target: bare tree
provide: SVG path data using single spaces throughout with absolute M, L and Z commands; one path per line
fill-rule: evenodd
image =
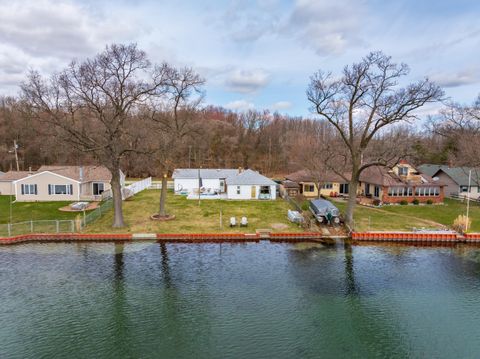
M 22 84 L 23 99 L 30 105 L 32 113 L 36 118 L 54 126 L 63 140 L 66 146 L 75 146 L 78 150 L 92 154 L 98 162 L 110 169 L 112 176 L 111 184 L 114 207 L 114 216 L 113 227 L 124 227 L 120 175 L 121 162 L 125 155 L 132 152 L 140 151 L 142 139 L 135 135 L 139 117 L 136 112 L 143 103 L 165 93 L 166 77 L 170 67 L 166 64 L 152 66 L 145 52 L 138 49 L 136 44 L 125 45 L 114 44 L 106 47 L 104 51 L 94 57 L 80 62 L 74 61 L 64 70 L 46 80 L 37 72 L 31 72 L 26 82 Z
M 200 133 L 195 126 L 195 118 L 197 114 L 197 110 L 203 99 L 203 95 L 202 86 L 206 83 L 204 79 L 191 68 L 185 68 L 179 69 L 170 68 L 166 73 L 166 87 L 167 101 L 163 105 L 163 110 L 153 112 L 152 118 L 159 126 L 159 134 L 160 140 L 158 144 L 158 154 L 163 172 L 162 177 L 162 186 L 159 204 L 159 217 L 167 217 L 165 206 L 167 193 L 167 176 L 169 171 L 172 171 L 175 163 L 179 162 L 175 155 L 179 153 L 174 151 L 175 148 L 184 147 L 185 142 L 188 142 L 188 138 Z
M 427 79 L 402 87 L 398 87 L 398 81 L 409 73 L 408 65 L 392 63 L 392 59 L 381 52 L 372 52 L 358 63 L 345 67 L 341 78 L 333 78 L 330 73 L 319 71 L 312 76 L 307 92 L 308 99 L 313 105 L 313 111 L 334 126 L 347 149 L 346 166 L 351 171 L 348 204 L 346 214 L 346 222 L 349 226 L 353 226 L 353 214 L 356 203 L 357 191 L 360 175 L 366 168 L 376 165 L 387 165 L 390 159 L 378 154 L 369 152 L 369 147 L 374 140 L 390 127 L 408 121 L 417 119 L 415 111 L 427 103 L 440 100 L 444 92 L 436 85 Z

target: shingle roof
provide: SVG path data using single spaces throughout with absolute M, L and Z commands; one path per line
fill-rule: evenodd
M 200 169 L 175 169 L 173 173 L 173 178 L 192 179 L 197 179 L 199 176 L 199 170 L 200 172 L 200 177 L 204 179 L 213 179 L 222 178 L 226 179 L 229 176 L 238 172 L 238 169 Z
M 172 177 L 175 179 L 197 179 L 200 171 L 200 177 L 203 179 L 225 179 L 228 186 L 229 185 L 276 185 L 275 182 L 255 171 L 249 169 L 239 172 L 239 169 L 200 169 L 175 169 Z
M 431 177 L 433 177 L 438 171 L 440 169 L 443 167 L 448 167 L 446 166 L 439 165 L 433 164 L 425 164 L 419 166 L 418 169 L 420 172 L 425 174 Z
M 363 182 L 381 186 L 404 186 L 420 184 L 423 186 L 441 186 L 445 184 L 439 181 L 435 181 L 429 176 L 425 174 L 422 174 L 418 176 L 417 180 L 407 180 L 402 179 L 390 170 L 390 168 L 382 166 L 371 166 L 362 171 L 360 177 L 360 181 Z
M 439 169 L 448 175 L 454 181 L 460 186 L 468 186 L 469 180 L 469 171 L 472 170 L 471 181 L 471 185 L 480 185 L 480 169 L 470 168 L 464 167 L 448 168 L 450 167 L 443 168 L 443 167 Z
M 309 171 L 305 170 L 300 170 L 286 176 L 286 179 L 295 182 L 315 182 L 316 180 L 312 174 Z M 322 179 L 326 182 L 338 182 L 342 183 L 346 181 L 339 175 L 331 171 L 327 171 L 323 174 L 322 175 Z
M 0 176 L 0 181 L 13 181 L 21 179 L 35 173 L 36 172 L 22 171 L 9 171 Z
M 45 165 L 40 167 L 37 173 L 44 171 L 49 171 L 81 182 L 102 181 L 110 181 L 112 176 L 110 171 L 106 167 L 102 166 L 84 166 L 50 165 Z
M 248 169 L 239 173 L 238 171 L 234 174 L 226 178 L 227 185 L 261 185 L 265 186 L 276 185 L 276 183 L 270 179 L 253 170 Z

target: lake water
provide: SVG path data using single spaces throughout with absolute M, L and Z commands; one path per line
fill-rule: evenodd
M 466 247 L 438 248 L 293 244 L 274 244 L 266 242 L 246 244 L 162 244 L 145 242 L 124 244 L 104 243 L 77 244 L 73 243 L 30 244 L 0 247 L 0 358 L 292 358 L 363 357 L 472 358 L 480 356 L 480 249 Z

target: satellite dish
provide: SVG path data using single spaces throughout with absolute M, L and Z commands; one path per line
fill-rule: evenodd
M 436 177 L 431 178 L 434 180 L 432 181 L 438 181 L 439 179 L 440 178 L 436 176 Z

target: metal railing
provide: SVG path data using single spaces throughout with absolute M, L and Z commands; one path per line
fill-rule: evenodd
M 76 231 L 75 220 L 33 220 L 27 221 L 14 223 L 0 224 L 0 237 L 8 237 L 32 233 L 72 233 Z
M 108 199 L 100 204 L 95 210 L 87 212 L 84 212 L 81 218 L 80 225 L 80 229 L 82 229 L 87 225 L 95 221 L 101 217 L 108 211 L 113 207 L 113 201 L 112 199 Z

